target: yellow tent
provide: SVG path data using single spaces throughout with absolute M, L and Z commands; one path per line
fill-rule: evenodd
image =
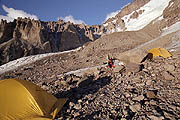
M 158 56 L 160 56 L 166 58 L 172 56 L 166 49 L 162 48 L 154 48 L 150 50 L 149 49 L 148 53 L 152 53 L 153 57 Z
M 58 99 L 44 90 L 38 86 L 30 82 L 24 80 L 12 79 L 7 79 L 3 80 L 0 80 L 0 119 L 3 120 L 47 120 L 54 119 L 57 114 L 66 102 L 67 100 L 66 98 Z
M 141 63 L 145 61 L 146 59 L 150 59 L 150 61 L 153 57 L 160 56 L 166 58 L 172 56 L 166 49 L 162 48 L 154 48 L 150 50 L 149 50 L 147 55 L 145 56 L 141 62 Z

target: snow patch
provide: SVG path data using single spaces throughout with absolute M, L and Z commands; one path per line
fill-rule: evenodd
M 169 51 L 175 51 L 179 49 L 180 49 L 180 38 L 179 40 L 175 40 L 171 43 L 173 44 L 171 44 L 166 48 L 168 49 L 172 49 Z
M 122 27 L 116 27 L 118 33 L 119 32 L 124 31 L 120 28 Z
M 161 16 L 154 20 L 152 24 L 156 24 L 155 23 L 164 19 L 163 15 L 161 15 Z
M 164 19 L 163 15 L 161 16 L 157 19 L 159 21 Z
M 81 49 L 81 47 L 78 48 L 73 50 L 72 50 L 60 52 L 54 53 L 50 53 L 35 55 L 24 57 L 18 59 L 13 61 L 11 61 L 5 64 L 0 66 L 0 74 L 2 74 L 8 71 L 16 69 L 18 67 L 26 65 L 34 62 L 43 58 L 54 55 L 68 53 L 77 51 Z
M 168 44 L 170 45 L 166 48 L 169 49 L 171 50 L 169 51 L 175 51 L 180 50 L 180 31 L 176 32 L 177 33 L 173 36 L 172 40 L 173 40 L 171 44 Z
M 111 33 L 115 32 L 114 28 L 113 30 L 112 28 Z
M 178 22 L 174 24 L 169 27 L 164 28 L 163 31 L 162 35 L 160 36 L 165 36 L 166 35 L 180 30 L 180 22 Z
M 145 5 L 136 11 L 139 12 L 141 10 L 146 10 L 141 14 L 139 15 L 137 19 L 130 19 L 130 17 L 133 13 L 133 12 L 128 15 L 127 15 L 122 18 L 125 22 L 125 23 L 127 30 L 125 31 L 134 31 L 139 30 L 143 28 L 147 25 L 153 20 L 158 17 L 162 15 L 163 11 L 168 5 L 170 1 L 171 0 L 162 0 L 158 1 L 158 5 L 157 3 L 157 0 L 152 0 Z
M 108 25 L 108 23 L 102 25 L 105 27 L 109 26 Z
M 116 24 L 117 19 L 116 19 L 111 22 L 115 24 Z

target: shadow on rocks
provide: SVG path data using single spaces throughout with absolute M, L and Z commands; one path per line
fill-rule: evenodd
M 72 102 L 75 104 L 77 104 L 79 100 L 86 96 L 87 95 L 96 93 L 99 89 L 107 85 L 111 82 L 112 77 L 110 76 L 100 77 L 97 79 L 94 78 L 94 76 L 88 76 L 86 79 L 79 83 L 78 87 L 72 88 L 71 89 L 67 91 L 63 91 L 59 93 L 58 92 L 55 96 L 58 98 L 68 98 L 68 100 L 61 111 L 61 117 L 66 118 L 66 116 L 70 116 L 72 115 L 68 115 L 67 110 L 68 109 L 70 109 L 70 107 L 69 103 Z M 88 98 L 88 102 L 90 103 L 94 101 L 94 99 L 90 98 Z M 92 116 L 93 118 L 93 115 Z

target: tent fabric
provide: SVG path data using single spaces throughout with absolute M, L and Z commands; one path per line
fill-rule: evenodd
M 144 57 L 140 63 L 141 63 L 148 59 L 151 60 L 152 60 L 153 57 L 160 56 L 164 58 L 168 58 L 168 57 L 172 56 L 166 49 L 162 48 L 154 48 L 150 50 L 149 50 L 147 55 Z
M 152 53 L 153 55 L 153 57 L 160 56 L 164 58 L 168 58 L 168 57 L 172 56 L 166 49 L 162 48 L 154 48 L 150 50 L 149 49 L 148 53 Z
M 28 81 L 16 79 L 6 79 L 4 80 L 0 80 L 0 118 L 3 120 L 13 120 L 18 119 L 27 120 L 31 119 L 32 120 L 36 120 L 40 119 L 45 120 L 50 119 L 54 119 L 57 114 L 66 102 L 67 100 L 66 98 L 58 99 L 44 90 L 38 86 Z

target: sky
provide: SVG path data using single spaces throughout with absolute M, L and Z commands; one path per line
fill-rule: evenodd
M 134 0 L 0 0 L 0 19 L 5 19 L 9 21 L 11 21 L 16 18 L 19 17 L 29 17 L 32 19 L 39 19 L 42 21 L 56 21 L 60 18 L 67 22 L 68 21 L 70 21 L 77 24 L 82 23 L 90 25 L 101 24 L 107 19 L 117 14 L 117 12 L 121 10 L 121 8 L 129 3 L 130 3 Z

